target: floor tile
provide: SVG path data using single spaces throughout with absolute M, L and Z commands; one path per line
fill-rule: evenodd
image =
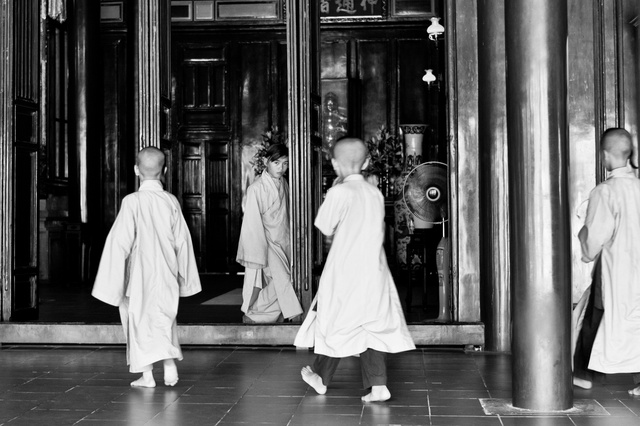
M 557 416 L 559 417 L 551 416 L 527 417 L 523 416 L 519 417 L 512 417 L 500 416 L 503 426 L 574 426 L 574 424 L 568 416 Z
M 500 420 L 497 416 L 468 416 L 464 417 L 450 416 L 431 416 L 431 425 L 434 426 L 501 426 L 502 424 Z
M 359 358 L 352 357 L 342 360 L 326 395 L 319 395 L 300 379 L 300 367 L 313 363 L 314 353 L 278 347 L 184 347 L 185 361 L 178 364 L 181 379 L 175 387 L 163 386 L 161 369 L 155 372 L 157 387 L 150 389 L 130 388 L 130 382 L 138 376 L 128 373 L 123 346 L 0 346 L 0 425 L 81 425 L 138 426 L 211 425 L 348 426 L 352 425 L 499 426 L 601 426 L 640 426 L 640 398 L 632 398 L 625 392 L 631 380 L 629 375 L 608 376 L 590 390 L 574 389 L 574 400 L 590 400 L 602 410 L 603 415 L 485 415 L 480 403 L 481 399 L 511 399 L 511 355 L 480 352 L 467 352 L 454 348 L 421 348 L 407 353 L 389 355 L 388 385 L 393 397 L 384 403 L 363 404 L 360 397 L 368 392 L 362 388 Z
M 360 415 L 343 415 L 329 414 L 324 413 L 324 414 L 295 414 L 287 426 L 338 426 L 336 425 L 345 426 L 353 426 L 360 425 Z
M 637 418 L 627 417 L 622 418 L 618 417 L 597 417 L 571 417 L 571 419 L 576 426 L 636 426 L 640 425 L 640 422 Z

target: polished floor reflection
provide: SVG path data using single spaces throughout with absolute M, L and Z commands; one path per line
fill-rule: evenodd
M 111 306 L 96 299 L 91 296 L 92 284 L 78 284 L 47 282 L 39 282 L 39 309 L 38 322 L 56 322 L 105 323 L 120 323 L 119 308 Z M 243 275 L 209 274 L 201 274 L 201 279 L 203 291 L 191 297 L 181 298 L 177 321 L 182 324 L 242 323 L 242 313 L 240 309 L 241 297 L 239 302 L 222 300 L 219 304 L 214 299 L 242 287 Z
M 33 321 L 59 323 L 120 323 L 118 308 L 105 304 L 91 296 L 92 285 L 41 281 L 38 288 L 39 302 L 38 318 Z M 202 292 L 190 297 L 181 298 L 177 321 L 181 324 L 227 324 L 242 323 L 242 314 L 240 307 L 242 302 L 241 291 L 244 276 L 229 274 L 201 274 Z M 407 322 L 414 324 L 433 322 L 438 316 L 438 278 L 420 270 L 415 271 L 396 271 L 394 275 L 395 281 L 405 312 Z
M 389 360 L 389 386 L 393 397 L 386 403 L 363 404 L 358 358 L 347 358 L 341 363 L 333 385 L 325 396 L 319 396 L 300 379 L 299 369 L 313 360 L 312 353 L 291 348 L 203 347 L 184 348 L 184 361 L 178 363 L 180 381 L 174 388 L 162 385 L 161 371 L 156 372 L 157 387 L 153 389 L 132 389 L 128 384 L 135 376 L 126 372 L 124 347 L 56 347 L 3 345 L 0 351 L 0 425 L 208 425 L 454 425 L 568 425 L 613 425 L 617 426 L 640 425 L 640 398 L 626 395 L 632 381 L 629 375 L 607 376 L 606 380 L 589 391 L 575 389 L 575 399 L 588 402 L 601 414 L 501 415 L 486 415 L 480 400 L 510 398 L 511 356 L 481 352 L 465 352 L 457 348 L 424 348 L 408 353 L 392 355 Z

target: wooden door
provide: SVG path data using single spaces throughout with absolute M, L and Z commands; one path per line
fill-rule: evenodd
M 230 32 L 174 33 L 174 70 L 176 83 L 177 141 L 174 166 L 178 169 L 177 186 L 174 191 L 181 199 L 185 216 L 191 231 L 200 272 L 237 272 L 243 269 L 235 260 L 242 217 L 242 202 L 244 190 L 253 177 L 249 165 L 252 147 L 262 140 L 262 135 L 273 125 L 286 132 L 286 126 L 281 122 L 286 115 L 286 66 L 286 49 L 282 41 L 283 32 L 273 32 L 268 35 L 255 33 L 234 34 Z
M 228 46 L 224 43 L 205 43 L 201 44 L 182 44 L 178 47 L 177 88 L 178 116 L 179 123 L 176 166 L 179 171 L 177 194 L 181 197 L 185 217 L 190 228 L 200 272 L 219 272 L 227 270 L 229 214 L 231 209 L 231 193 L 230 176 L 233 170 L 232 164 L 234 160 L 232 142 L 233 135 L 230 102 L 229 80 L 234 75 L 229 71 Z

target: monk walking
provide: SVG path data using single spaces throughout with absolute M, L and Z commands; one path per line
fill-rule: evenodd
M 590 370 L 607 374 L 622 373 L 632 373 L 635 387 L 628 392 L 632 395 L 640 395 L 640 182 L 631 166 L 630 160 L 633 150 L 631 135 L 625 129 L 611 128 L 604 132 L 601 138 L 602 164 L 609 173 L 609 177 L 591 191 L 585 223 L 578 236 L 581 243 L 583 262 L 594 262 L 592 293 L 576 350 L 574 384 L 584 388 L 592 387 Z
M 372 391 L 361 398 L 365 402 L 387 401 L 391 395 L 387 385 L 386 353 L 396 353 L 416 349 L 407 327 L 395 284 L 388 267 L 383 246 L 384 234 L 384 198 L 378 188 L 366 182 L 360 171 L 366 167 L 367 149 L 361 139 L 345 138 L 334 144 L 332 164 L 340 182 L 329 190 L 316 218 L 315 225 L 324 235 L 333 236 L 333 242 L 320 281 L 317 296 L 317 308 L 314 351 L 317 355 L 313 366 L 306 366 L 301 370 L 302 378 L 320 394 L 325 394 L 341 358 L 359 355 L 362 368 L 363 387 Z
M 179 298 L 193 295 L 201 291 L 201 285 L 192 245 L 192 241 L 178 201 L 175 196 L 163 190 L 160 179 L 166 171 L 164 153 L 157 148 L 147 147 L 138 152 L 135 173 L 142 180 L 138 191 L 124 198 L 119 212 L 107 238 L 92 293 L 97 299 L 119 308 L 127 345 L 127 363 L 132 373 L 143 373 L 141 377 L 130 384 L 134 387 L 155 387 L 152 369 L 155 362 L 163 361 L 165 386 L 173 386 L 179 381 L 175 359 L 182 360 L 183 356 L 178 340 L 176 320 Z

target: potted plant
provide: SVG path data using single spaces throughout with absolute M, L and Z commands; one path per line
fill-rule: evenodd
M 396 135 L 390 133 L 387 128 L 383 125 L 378 130 L 374 136 L 365 142 L 369 152 L 369 165 L 365 171 L 367 175 L 374 176 L 373 181 L 377 178 L 378 186 L 386 197 L 395 195 L 395 181 L 401 173 L 403 169 L 403 145 Z

